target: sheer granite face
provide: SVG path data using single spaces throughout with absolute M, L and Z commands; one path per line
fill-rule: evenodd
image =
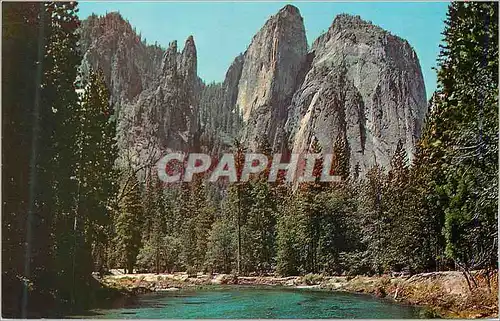
M 423 77 L 417 55 L 408 42 L 358 17 L 344 14 L 337 16 L 328 30 L 314 41 L 312 47 L 308 49 L 303 19 L 296 7 L 287 5 L 269 19 L 253 38 L 245 52 L 236 58 L 227 71 L 223 84 L 205 85 L 197 75 L 196 47 L 192 36 L 187 39 L 183 50 L 178 52 L 175 40 L 166 50 L 135 41 L 136 36 L 129 24 L 114 13 L 102 18 L 92 17 L 83 26 L 85 58 L 84 65 L 103 68 L 116 110 L 120 110 L 118 126 L 119 145 L 122 151 L 132 151 L 140 164 L 147 158 L 152 139 L 158 154 L 170 150 L 219 153 L 227 149 L 229 138 L 239 131 L 242 140 L 249 149 L 255 151 L 265 139 L 274 152 L 289 153 L 302 153 L 308 151 L 316 138 L 325 153 L 331 153 L 335 141 L 339 140 L 348 147 L 351 173 L 356 168 L 362 174 L 375 163 L 387 168 L 397 145 L 401 141 L 411 161 L 414 151 L 414 146 L 420 135 L 427 107 Z

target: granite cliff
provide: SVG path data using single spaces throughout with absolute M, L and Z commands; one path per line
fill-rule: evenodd
M 297 78 L 306 58 L 307 44 L 303 20 L 297 8 L 287 5 L 268 20 L 261 30 L 256 34 L 244 55 L 241 77 L 238 82 L 238 92 L 236 104 L 242 114 L 245 125 L 243 131 L 243 138 L 251 148 L 255 148 L 260 135 L 264 135 L 272 142 L 286 120 L 287 113 L 286 109 L 297 86 Z
M 196 73 L 197 65 L 196 49 L 193 37 L 189 36 L 182 51 L 178 51 L 177 42 L 173 41 L 164 53 L 158 76 L 146 90 L 142 91 L 134 102 L 125 104 L 123 109 L 118 116 L 118 140 L 121 150 L 127 152 L 138 164 L 150 158 L 152 153 L 157 154 L 150 160 L 156 160 L 161 155 L 162 151 L 171 150 L 187 151 L 197 147 L 200 130 L 199 125 L 199 103 L 202 84 Z
M 286 6 L 275 16 L 271 17 L 254 38 L 244 56 L 243 72 L 238 82 L 238 96 L 236 103 L 242 113 L 245 123 L 243 136 L 249 147 L 254 147 L 260 136 L 264 135 L 275 151 L 285 151 L 300 153 L 307 151 L 314 139 L 318 140 L 324 152 L 331 152 L 335 141 L 340 140 L 348 147 L 351 172 L 357 167 L 362 173 L 376 163 L 386 168 L 400 140 L 411 160 L 415 143 L 419 137 L 427 108 L 423 78 L 416 53 L 406 41 L 356 16 L 344 15 L 337 16 L 328 31 L 317 39 L 308 52 L 302 18 L 296 7 Z
M 336 139 L 344 141 L 349 148 L 351 172 L 358 164 L 362 173 L 376 163 L 385 167 L 389 165 L 390 160 L 399 141 L 403 143 L 405 149 L 411 160 L 416 142 L 420 135 L 423 121 L 427 108 L 424 83 L 419 63 L 415 52 L 407 42 L 356 16 L 341 15 L 336 17 L 330 29 L 315 41 L 309 53 L 311 62 L 304 80 L 293 96 L 292 102 L 288 108 L 287 124 L 285 129 L 290 148 L 296 153 L 307 149 L 312 137 L 316 137 L 324 150 L 330 152 Z
M 343 14 L 336 17 L 327 32 L 322 35 L 308 48 L 303 19 L 296 7 L 287 5 L 266 22 L 253 38 L 246 51 L 235 59 L 228 70 L 223 83 L 206 85 L 196 74 L 197 60 L 194 39 L 189 36 L 181 53 L 174 40 L 166 50 L 156 46 L 148 46 L 135 36 L 129 24 L 114 13 L 104 17 L 91 17 L 83 25 L 85 64 L 103 69 L 112 94 L 112 102 L 121 109 L 119 116 L 119 142 L 122 150 L 133 150 L 139 163 L 147 156 L 150 139 L 154 137 L 157 150 L 195 150 L 216 154 L 226 149 L 234 137 L 238 137 L 252 150 L 258 149 L 258 142 L 266 139 L 274 151 L 300 153 L 308 150 L 313 140 L 318 140 L 324 152 L 331 152 L 335 142 L 340 141 L 347 147 L 351 173 L 356 169 L 363 173 L 375 163 L 387 167 L 398 143 L 402 143 L 411 161 L 415 143 L 419 137 L 427 109 L 424 83 L 417 55 L 408 42 L 358 17 Z M 106 27 L 113 26 L 117 31 L 111 32 Z
M 81 32 L 81 49 L 84 54 L 82 68 L 85 73 L 90 67 L 94 69 L 100 68 L 103 72 L 111 94 L 111 99 L 114 106 L 118 109 L 123 102 L 131 102 L 137 99 L 138 95 L 150 85 L 154 79 L 158 77 L 164 49 L 157 45 L 147 45 L 144 39 L 138 35 L 133 27 L 116 12 L 113 12 L 101 17 L 93 15 L 82 21 Z

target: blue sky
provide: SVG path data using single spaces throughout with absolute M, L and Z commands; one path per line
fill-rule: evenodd
M 245 51 L 253 36 L 263 25 L 267 19 L 287 3 L 297 6 L 303 16 L 309 45 L 329 28 L 335 16 L 340 13 L 359 14 L 364 20 L 369 20 L 396 35 L 408 40 L 416 51 L 420 61 L 426 86 L 428 98 L 436 88 L 436 75 L 432 67 L 436 67 L 436 60 L 439 50 L 448 2 L 277 2 L 119 2 L 90 2 L 80 1 L 79 5 L 80 11 L 79 15 L 83 19 L 93 13 L 101 15 L 118 10 L 149 43 L 157 42 L 165 48 L 171 40 L 177 40 L 181 48 L 189 34 L 194 36 L 198 54 L 198 74 L 205 82 L 222 81 L 230 64 L 238 54 Z

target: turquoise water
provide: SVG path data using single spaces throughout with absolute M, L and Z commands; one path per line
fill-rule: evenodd
M 415 308 L 396 304 L 364 295 L 308 290 L 302 289 L 264 288 L 252 288 L 232 287 L 228 286 L 220 289 L 186 290 L 141 295 L 136 301 L 120 308 L 105 310 L 94 310 L 90 317 L 95 318 L 134 319 L 146 318 L 150 319 L 167 318 L 187 319 L 192 318 L 315 318 L 418 318 L 418 312 Z

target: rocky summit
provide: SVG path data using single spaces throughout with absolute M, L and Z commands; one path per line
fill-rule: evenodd
M 277 133 L 277 128 L 282 126 L 286 120 L 287 113 L 286 109 L 298 84 L 297 78 L 306 58 L 307 50 L 307 43 L 303 21 L 297 8 L 289 5 L 282 9 L 274 16 L 269 19 L 264 26 L 254 37 L 244 56 L 244 61 L 241 76 L 238 82 L 238 93 L 236 104 L 241 112 L 245 123 L 243 138 L 252 147 L 257 147 L 258 135 L 265 135 L 269 140 L 273 140 Z
M 137 36 L 129 24 L 114 12 L 102 17 L 93 16 L 83 23 L 84 66 L 103 69 L 115 109 L 119 110 L 118 134 L 120 149 L 140 163 L 147 161 L 152 149 L 159 153 L 169 150 L 210 152 L 214 154 L 227 150 L 231 141 L 238 137 L 250 150 L 259 150 L 263 141 L 276 152 L 302 153 L 311 149 L 312 142 L 316 140 L 324 152 L 335 152 L 334 144 L 343 145 L 348 152 L 350 171 L 363 174 L 375 163 L 387 168 L 398 144 L 402 144 L 411 161 L 416 142 L 420 135 L 427 108 L 424 82 L 417 55 L 408 42 L 357 16 L 343 14 L 336 17 L 327 32 L 323 34 L 308 48 L 303 19 L 297 7 L 287 5 L 266 22 L 253 38 L 245 52 L 236 58 L 229 68 L 223 83 L 206 85 L 197 75 L 197 52 L 193 36 L 187 39 L 181 52 L 177 48 L 177 44 L 174 40 L 167 49 L 148 45 Z
M 338 15 L 329 30 L 315 41 L 309 53 L 306 76 L 295 92 L 288 108 L 285 136 L 293 152 L 300 152 L 307 149 L 313 137 L 317 138 L 324 151 L 330 152 L 336 140 L 344 140 L 349 150 L 351 171 L 358 166 L 362 173 L 376 163 L 387 167 L 398 143 L 402 143 L 408 155 L 412 158 L 415 144 L 420 135 L 427 108 L 423 77 L 416 53 L 407 42 L 356 16 Z

